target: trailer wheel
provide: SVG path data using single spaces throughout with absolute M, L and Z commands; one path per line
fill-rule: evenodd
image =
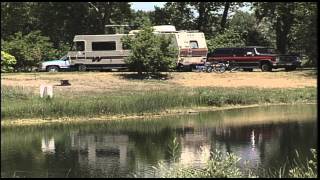
M 81 65 L 78 66 L 78 70 L 82 72 L 86 71 L 87 70 L 86 65 L 81 64 Z
M 183 64 L 180 64 L 180 62 L 177 66 L 177 71 L 181 71 L 180 72 L 184 70 L 184 68 Z

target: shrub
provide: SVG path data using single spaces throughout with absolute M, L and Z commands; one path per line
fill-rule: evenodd
M 125 60 L 129 67 L 131 69 L 138 72 L 139 75 L 142 75 L 142 72 L 145 72 L 154 74 L 158 73 L 162 71 L 167 71 L 173 67 L 174 69 L 177 56 L 177 52 L 178 52 L 176 48 L 172 46 L 171 41 L 171 36 L 167 37 L 161 35 L 157 35 L 153 33 L 153 29 L 148 26 L 144 26 L 142 30 L 138 32 L 135 36 L 126 36 L 122 39 L 123 45 L 132 50 L 129 55 Z
M 13 70 L 13 65 L 15 65 L 17 61 L 16 60 L 14 56 L 10 55 L 10 54 L 3 51 L 1 51 L 1 72 L 12 72 Z
M 209 52 L 210 52 L 217 48 L 228 47 L 244 46 L 246 44 L 241 36 L 241 34 L 232 29 L 230 29 L 225 31 L 221 34 L 219 34 L 216 36 L 207 40 L 207 44 Z
M 315 149 L 311 149 L 311 150 L 313 157 L 312 159 L 306 162 L 306 164 L 303 164 L 302 162 L 298 163 L 296 160 L 294 164 L 295 166 L 289 170 L 289 177 L 292 178 L 317 178 L 317 152 Z M 296 151 L 297 159 L 299 159 L 299 155 Z
M 15 66 L 15 68 L 21 69 L 25 69 L 29 67 L 36 66 L 38 62 L 49 59 L 53 58 L 54 50 L 52 43 L 51 43 L 49 38 L 45 36 L 42 36 L 40 31 L 34 31 L 26 35 L 24 35 L 20 32 L 18 32 L 11 36 L 5 41 L 3 43 L 3 50 L 11 54 L 16 58 L 17 62 Z
M 158 164 L 160 166 L 155 168 L 160 171 L 160 176 L 163 177 L 168 178 L 166 177 L 175 178 L 213 178 L 211 177 L 217 178 L 242 177 L 244 176 L 240 169 L 236 166 L 240 159 L 240 158 L 233 154 L 229 154 L 228 152 L 226 156 L 223 156 L 221 152 L 217 150 L 216 151 L 211 153 L 211 155 L 212 159 L 208 160 L 206 166 L 202 168 L 182 167 L 178 165 L 174 165 L 173 167 L 168 168 L 162 163 Z

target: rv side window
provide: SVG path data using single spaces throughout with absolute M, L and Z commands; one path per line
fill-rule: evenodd
M 116 50 L 116 42 L 114 41 L 109 41 L 107 42 L 92 42 L 92 51 L 105 51 Z
M 84 51 L 85 47 L 84 49 L 84 41 L 78 41 L 74 42 L 74 43 L 72 47 L 71 51 Z
M 190 41 L 190 46 L 192 49 L 197 48 L 198 48 L 198 44 L 197 41 Z

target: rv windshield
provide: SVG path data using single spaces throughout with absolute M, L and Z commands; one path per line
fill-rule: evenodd
M 66 61 L 68 59 L 67 55 L 64 56 L 59 59 L 62 61 Z

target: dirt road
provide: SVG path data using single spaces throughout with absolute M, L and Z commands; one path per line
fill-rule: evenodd
M 86 72 L 82 73 L 78 72 L 40 73 L 23 73 L 1 74 L 1 84 L 5 86 L 21 86 L 29 88 L 38 93 L 40 84 L 50 84 L 55 86 L 56 91 L 61 93 L 68 92 L 76 93 L 92 91 L 93 92 L 128 92 L 161 89 L 167 89 L 185 87 L 245 87 L 268 88 L 302 88 L 307 86 L 312 87 L 317 87 L 317 79 L 316 70 L 296 70 L 298 71 L 284 72 L 286 71 L 266 72 L 257 71 L 251 72 L 226 72 L 222 74 L 198 72 L 175 72 L 169 73 L 169 80 L 146 80 L 129 79 L 125 76 L 131 73 L 125 72 Z M 58 86 L 61 79 L 68 79 L 72 86 Z

